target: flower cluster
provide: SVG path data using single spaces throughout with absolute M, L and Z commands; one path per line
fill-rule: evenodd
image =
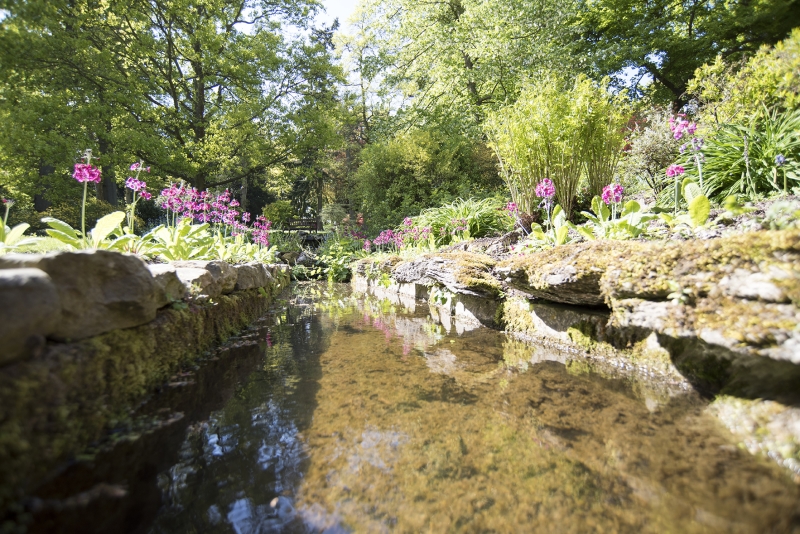
M 545 178 L 545 179 L 538 183 L 535 189 L 535 193 L 537 197 L 547 199 L 552 198 L 555 194 L 555 187 L 553 183 L 549 178 Z
M 76 163 L 74 167 L 73 178 L 79 182 L 91 182 L 100 183 L 102 179 L 101 176 L 101 171 L 96 167 L 90 164 Z
M 667 177 L 674 177 L 679 176 L 685 173 L 685 169 L 682 165 L 673 164 L 668 167 L 666 171 Z
M 519 212 L 518 207 L 516 203 L 514 202 L 508 202 L 504 208 L 503 209 L 513 216 L 515 214 Z
M 704 144 L 703 138 L 693 137 L 691 141 L 691 146 L 692 150 L 696 151 L 700 151 Z M 688 144 L 682 144 L 679 150 L 681 154 L 685 153 L 688 148 Z
M 373 240 L 373 244 L 377 246 L 388 245 L 394 245 L 399 248 L 403 245 L 403 234 L 399 232 L 395 232 L 391 229 L 385 229 Z
M 786 161 L 785 155 L 779 154 L 775 157 L 775 165 L 776 167 L 780 167 L 784 165 Z
M 613 183 L 604 187 L 602 193 L 602 199 L 605 204 L 616 204 L 622 202 L 624 187 L 617 183 Z
M 237 200 L 233 198 L 229 189 L 215 196 L 208 191 L 199 191 L 195 188 L 190 188 L 182 185 L 172 184 L 169 188 L 162 190 L 159 201 L 162 208 L 171 212 L 177 217 L 193 219 L 201 223 L 207 223 L 218 224 L 230 227 L 232 236 L 251 234 L 254 242 L 263 246 L 269 246 L 269 231 L 272 223 L 263 216 L 257 216 L 251 227 L 247 225 L 252 217 L 250 213 L 237 210 L 240 204 Z
M 254 222 L 252 228 L 252 234 L 253 242 L 264 247 L 269 247 L 269 231 L 271 227 L 271 221 L 267 220 L 264 216 L 259 215 Z M 242 217 L 245 222 L 249 219 L 250 213 L 245 212 Z M 245 219 L 245 215 L 247 215 L 246 221 Z
M 450 232 L 454 237 L 457 233 L 464 232 L 468 230 L 468 223 L 466 219 L 460 218 L 462 219 L 454 219 L 450 220 L 450 225 L 452 228 Z
M 677 140 L 681 139 L 685 133 L 689 135 L 693 135 L 697 128 L 696 123 L 687 120 L 685 114 L 678 114 L 677 119 L 674 117 L 670 117 L 669 122 L 669 126 L 674 138 Z

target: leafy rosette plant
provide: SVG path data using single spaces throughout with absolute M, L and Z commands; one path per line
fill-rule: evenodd
M 121 211 L 113 212 L 97 220 L 94 228 L 87 234 L 85 227 L 85 210 L 88 186 L 88 182 L 99 183 L 102 179 L 100 170 L 91 164 L 93 159 L 92 151 L 88 149 L 83 152 L 82 157 L 86 162 L 76 163 L 74 167 L 73 178 L 84 185 L 81 213 L 81 228 L 80 232 L 73 228 L 67 223 L 56 218 L 48 217 L 42 219 L 50 228 L 45 231 L 50 236 L 76 249 L 97 248 L 123 251 L 135 236 L 125 235 L 120 224 L 125 220 L 126 214 Z
M 608 202 L 604 202 L 600 197 L 595 196 L 592 201 L 592 212 L 582 212 L 588 221 L 588 225 L 576 227 L 576 230 L 585 238 L 589 240 L 604 239 L 626 239 L 635 238 L 645 232 L 650 221 L 657 218 L 656 214 L 650 212 L 647 206 L 642 206 L 632 199 L 624 204 L 619 218 L 615 218 L 607 206 Z
M 31 226 L 27 223 L 21 223 L 11 228 L 7 225 L 7 222 L 10 209 L 15 204 L 11 199 L 2 198 L 2 204 L 5 210 L 2 227 L 0 227 L 0 254 L 4 253 L 22 246 L 33 244 L 37 242 L 39 238 L 33 237 L 24 237 L 24 233 Z

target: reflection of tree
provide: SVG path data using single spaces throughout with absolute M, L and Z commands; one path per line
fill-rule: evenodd
M 165 506 L 153 528 L 153 532 L 186 531 L 186 525 L 192 525 L 199 531 L 229 531 L 228 523 L 238 532 L 263 532 L 303 526 L 287 498 L 279 497 L 284 493 L 290 494 L 302 479 L 307 454 L 301 432 L 309 424 L 316 400 L 316 380 L 319 376 L 319 354 L 324 348 L 326 337 L 320 321 L 299 309 L 291 308 L 284 317 L 284 325 L 272 325 L 268 330 L 270 340 L 265 347 L 264 363 L 245 380 L 223 408 L 211 414 L 208 419 L 190 427 L 180 450 L 180 461 L 158 476 Z M 277 497 L 282 498 L 276 509 L 269 505 Z

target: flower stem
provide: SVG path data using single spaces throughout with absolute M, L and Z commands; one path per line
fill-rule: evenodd
M 81 217 L 81 228 L 83 244 L 83 248 L 88 248 L 88 242 L 86 238 L 85 223 L 85 207 L 87 195 L 88 181 L 84 181 L 83 198 L 82 202 Z

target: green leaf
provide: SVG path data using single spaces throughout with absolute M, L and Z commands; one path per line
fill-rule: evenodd
M 693 199 L 689 204 L 689 213 L 693 227 L 697 227 L 701 226 L 707 222 L 710 212 L 711 207 L 708 197 L 701 195 Z
M 71 237 L 65 233 L 59 230 L 50 228 L 45 231 L 49 236 L 77 249 L 81 248 L 82 243 L 80 239 L 76 237 Z
M 561 245 L 565 243 L 567 239 L 568 235 L 569 228 L 566 226 L 562 226 L 557 230 L 556 235 L 556 245 Z
M 688 178 L 683 181 L 682 188 L 682 192 L 683 196 L 689 204 L 695 199 L 703 195 L 702 191 L 698 184 L 691 179 L 692 178 Z
M 93 247 L 98 248 L 103 241 L 116 229 L 118 228 L 127 215 L 121 211 L 115 211 L 99 219 L 94 228 L 90 233 Z
M 639 212 L 641 208 L 640 204 L 633 200 L 629 200 L 631 201 L 626 202 L 623 209 L 621 216 L 625 216 L 630 214 Z
M 15 245 L 21 238 L 24 233 L 30 226 L 28 223 L 21 223 L 17 225 L 7 233 L 4 240 L 7 245 Z
M 577 231 L 588 240 L 592 241 L 597 239 L 596 238 L 596 237 L 592 231 L 588 228 L 584 226 L 579 226 L 581 227 L 577 227 Z
M 46 217 L 41 219 L 41 221 L 47 224 L 52 228 L 60 232 L 73 239 L 79 239 L 78 232 L 74 229 L 67 223 L 58 219 L 50 217 Z

